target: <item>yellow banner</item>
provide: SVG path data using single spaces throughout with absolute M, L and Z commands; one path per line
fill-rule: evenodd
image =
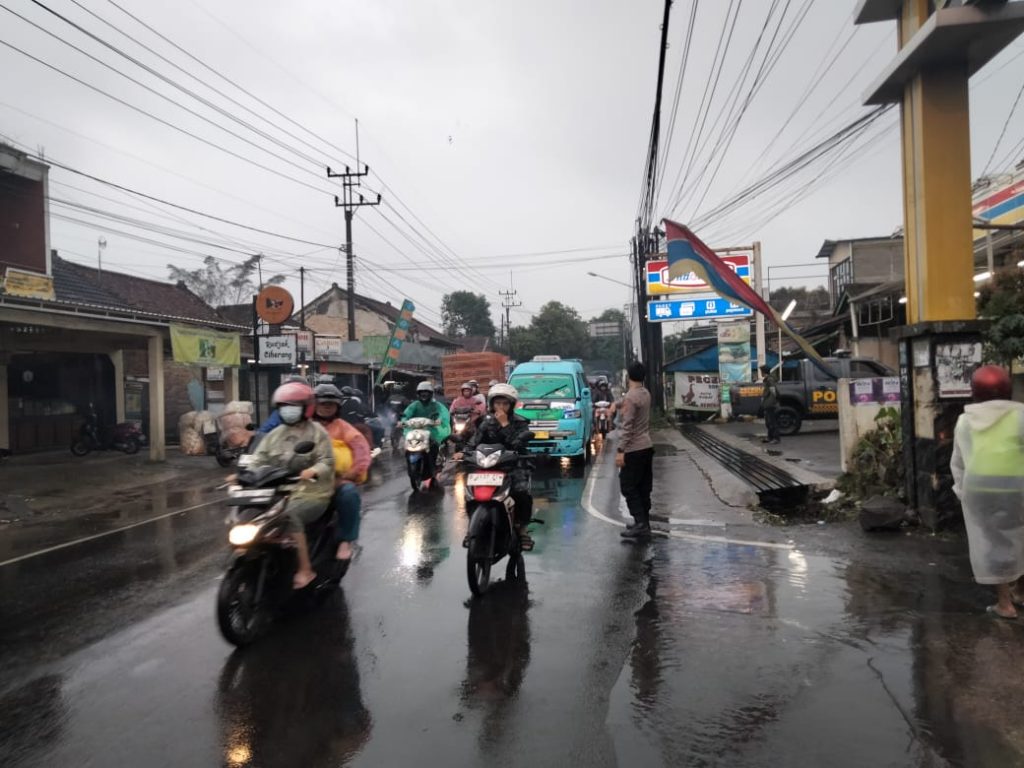
M 177 362 L 200 365 L 225 366 L 240 366 L 240 341 L 238 335 L 191 326 L 172 325 L 170 329 L 173 359 Z
M 53 301 L 55 297 L 52 277 L 42 274 L 29 272 L 8 268 L 3 283 L 3 290 L 6 294 L 19 297 Z

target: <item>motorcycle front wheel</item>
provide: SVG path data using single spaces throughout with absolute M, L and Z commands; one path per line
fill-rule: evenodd
M 70 449 L 73 455 L 81 457 L 87 455 L 91 449 L 89 445 L 85 440 L 77 439 L 71 443 Z
M 233 454 L 229 454 L 219 449 L 216 454 L 216 461 L 220 467 L 227 468 L 235 465 L 238 457 Z
M 487 590 L 490 584 L 490 578 L 491 570 L 494 558 L 496 531 L 493 525 L 490 529 L 489 539 L 488 556 L 482 558 L 473 556 L 474 542 L 470 540 L 467 552 L 467 579 L 471 593 L 476 597 L 482 596 Z
M 129 438 L 124 442 L 122 450 L 128 455 L 132 455 L 138 452 L 140 447 L 139 442 L 133 438 Z
M 242 564 L 231 568 L 221 581 L 217 597 L 217 615 L 218 625 L 222 635 L 229 643 L 241 647 L 251 644 L 263 631 L 267 624 L 266 609 L 256 598 L 256 591 L 260 569 L 254 564 Z

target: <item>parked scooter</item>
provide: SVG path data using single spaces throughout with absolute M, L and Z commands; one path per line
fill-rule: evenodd
M 288 528 L 286 513 L 289 496 L 298 488 L 301 457 L 313 451 L 314 443 L 307 441 L 295 445 L 293 466 L 247 468 L 246 455 L 240 457 L 236 483 L 230 487 L 227 503 L 232 509 L 226 521 L 229 528 L 228 539 L 235 551 L 221 583 L 217 597 L 217 618 L 220 631 L 227 641 L 237 646 L 249 645 L 265 632 L 276 617 L 288 609 L 311 601 L 315 604 L 325 600 L 337 586 L 347 569 L 348 562 L 334 560 L 336 547 L 331 525 L 332 509 L 328 508 L 316 521 L 306 527 L 312 565 L 318 575 L 311 584 L 300 590 L 293 589 L 293 578 L 297 568 L 297 556 Z
M 431 434 L 430 427 L 436 426 L 436 422 L 426 417 L 415 417 L 399 423 L 404 427 L 405 457 L 409 479 L 413 490 L 419 492 L 426 492 L 437 485 L 437 475 L 443 467 L 446 460 L 445 446 L 439 446 L 436 462 L 431 462 L 430 456 Z
M 463 462 L 467 467 L 465 486 L 467 511 L 470 515 L 469 530 L 465 543 L 467 550 L 467 578 L 470 590 L 475 597 L 484 594 L 490 585 L 491 567 L 505 557 L 509 558 L 506 568 L 506 581 L 520 581 L 526 578 L 521 541 L 515 530 L 515 504 L 511 494 L 512 488 L 513 472 L 523 458 L 519 453 L 507 450 L 504 446 L 480 444 L 471 454 L 464 455 Z
M 600 400 L 593 405 L 595 410 L 594 417 L 595 427 L 603 439 L 612 428 L 611 403 L 605 400 Z
M 146 437 L 138 424 L 131 422 L 123 422 L 101 430 L 98 426 L 95 415 L 88 417 L 81 427 L 78 436 L 71 442 L 70 449 L 75 456 L 84 456 L 93 451 L 118 450 L 130 455 L 137 453 L 141 446 L 147 443 Z

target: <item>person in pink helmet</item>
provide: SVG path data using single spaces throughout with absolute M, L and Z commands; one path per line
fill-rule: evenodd
M 1004 619 L 1016 619 L 1024 597 L 1024 447 L 1024 403 L 1011 401 L 1011 380 L 1006 370 L 993 364 L 976 369 L 971 380 L 973 403 L 966 406 L 955 427 L 951 469 L 954 481 L 953 490 L 961 500 L 972 568 L 977 583 L 995 586 L 997 602 L 986 609 L 989 614 Z

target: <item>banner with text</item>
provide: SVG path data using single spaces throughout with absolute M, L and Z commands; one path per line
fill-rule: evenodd
M 182 363 L 207 366 L 231 366 L 236 367 L 240 365 L 240 343 L 238 334 L 227 333 L 199 327 L 170 324 L 170 332 L 173 360 Z

